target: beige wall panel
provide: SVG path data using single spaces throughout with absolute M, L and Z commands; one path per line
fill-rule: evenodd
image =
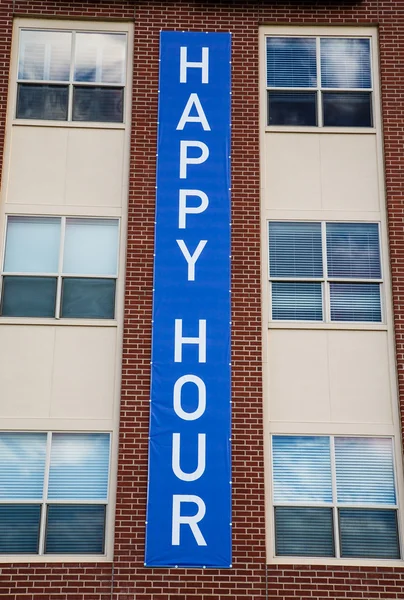
M 122 203 L 122 190 L 125 134 L 125 130 L 101 129 L 88 128 L 84 129 L 71 128 L 69 132 L 66 177 L 66 205 L 77 206 L 92 206 L 119 207 Z
M 281 210 L 317 210 L 321 208 L 320 159 L 320 151 L 319 140 L 321 136 L 317 134 L 291 133 L 271 133 L 265 135 L 265 208 Z
M 0 328 L 0 378 L 1 384 L 0 407 L 0 417 L 29 418 L 45 418 L 49 416 L 51 393 L 51 375 L 52 371 L 55 331 L 54 327 L 3 325 Z
M 332 421 L 344 423 L 370 423 L 391 424 L 392 420 L 391 394 L 389 380 L 387 332 L 365 331 L 329 331 L 328 335 L 329 339 L 329 360 Z
M 44 127 L 16 126 L 12 128 L 10 165 L 9 179 L 7 189 L 6 202 L 16 204 L 59 205 L 64 204 L 65 188 L 68 130 L 64 128 Z
M 117 332 L 115 328 L 79 327 L 59 327 L 56 332 L 55 353 L 52 389 L 53 387 L 51 410 L 50 416 L 54 418 L 75 419 L 109 419 L 113 418 L 114 398 L 115 393 L 114 386 L 116 339 Z
M 335 134 L 325 134 L 320 137 L 321 165 L 322 205 L 325 210 L 354 211 L 380 211 L 379 201 L 378 172 L 376 142 L 376 136 L 372 135 L 350 134 L 339 135 Z
M 327 331 L 312 331 L 270 330 L 268 342 L 269 357 L 268 366 L 269 396 L 268 400 L 269 410 L 269 417 L 270 421 L 325 422 L 330 421 L 330 408 L 328 378 Z

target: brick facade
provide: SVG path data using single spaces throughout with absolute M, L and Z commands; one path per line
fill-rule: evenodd
M 322 566 L 265 566 L 264 463 L 262 417 L 260 253 L 260 208 L 258 72 L 258 25 L 263 24 L 366 24 L 379 26 L 387 194 L 399 381 L 402 421 L 404 425 L 404 309 L 402 305 L 404 284 L 404 128 L 401 111 L 404 94 L 404 0 L 372 0 L 336 2 L 266 2 L 262 0 L 159 1 L 150 0 L 94 2 L 88 1 L 58 2 L 54 0 L 2 0 L 0 7 L 1 47 L 0 80 L 0 156 L 3 150 L 12 16 L 42 16 L 101 19 L 135 19 L 133 98 L 125 317 L 120 439 L 114 564 L 17 564 L 0 566 L 0 597 L 12 600 L 183 600 L 190 598 L 209 600 L 227 598 L 319 600 L 323 598 L 371 599 L 404 598 L 404 568 Z M 143 569 L 146 502 L 154 221 L 158 59 L 158 36 L 161 29 L 233 31 L 232 227 L 233 235 L 232 260 L 233 320 L 232 341 L 233 389 L 233 568 L 229 570 L 169 569 Z

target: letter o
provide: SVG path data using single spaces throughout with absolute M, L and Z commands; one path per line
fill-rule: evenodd
M 194 375 L 184 375 L 177 380 L 174 386 L 173 398 L 174 402 L 174 409 L 176 413 L 181 419 L 189 421 L 195 420 L 201 417 L 205 411 L 206 407 L 206 387 L 202 379 Z M 192 383 L 196 385 L 198 389 L 198 405 L 195 411 L 189 412 L 184 411 L 181 404 L 181 395 L 182 387 L 187 383 Z

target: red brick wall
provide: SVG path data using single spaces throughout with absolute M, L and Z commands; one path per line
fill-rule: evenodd
M 266 23 L 380 24 L 386 167 L 400 391 L 404 394 L 404 309 L 401 305 L 404 282 L 404 175 L 402 106 L 404 90 L 404 0 L 364 0 L 360 2 L 291 2 L 255 0 L 166 1 L 140 0 L 136 2 L 58 2 L 46 0 L 15 1 L 15 14 L 38 14 L 108 18 L 135 17 L 134 77 L 132 155 L 130 174 L 129 223 L 119 471 L 114 565 L 9 565 L 1 568 L 0 598 L 15 600 L 162 600 L 267 598 L 304 600 L 335 599 L 404 598 L 404 569 L 295 566 L 269 566 L 267 582 L 265 564 L 261 359 L 259 156 L 258 105 L 258 25 Z M 151 326 L 158 51 L 158 34 L 161 29 L 226 30 L 233 31 L 233 146 L 232 150 L 233 226 L 233 491 L 234 562 L 232 570 L 160 569 L 143 569 L 146 498 Z M 5 107 L 12 2 L 2 0 L 0 7 L 1 49 L 6 59 L 0 61 L 0 106 Z M 5 114 L 0 111 L 0 145 Z

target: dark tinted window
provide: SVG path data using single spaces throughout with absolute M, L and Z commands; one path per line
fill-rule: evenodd
M 269 91 L 268 100 L 269 125 L 283 125 L 306 126 L 313 126 L 317 125 L 316 108 L 316 93 L 312 92 L 285 92 Z
M 68 109 L 68 86 L 21 84 L 18 85 L 16 117 L 22 119 L 56 120 L 67 121 Z

